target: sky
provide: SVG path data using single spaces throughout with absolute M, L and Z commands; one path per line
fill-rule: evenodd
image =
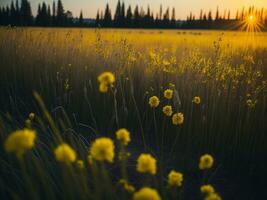
M 201 9 L 206 11 L 213 10 L 215 13 L 217 5 L 222 12 L 226 9 L 230 9 L 233 17 L 235 15 L 235 11 L 243 7 L 247 7 L 253 5 L 256 7 L 263 8 L 261 7 L 267 8 L 267 0 L 123 0 L 127 8 L 129 4 L 134 8 L 137 4 L 142 7 L 146 10 L 149 4 L 151 9 L 155 14 L 159 9 L 161 3 L 164 11 L 168 7 L 175 7 L 176 11 L 176 15 L 177 19 L 186 19 L 186 16 L 191 12 L 197 16 L 198 16 Z M 81 10 L 82 10 L 85 18 L 95 18 L 98 9 L 104 10 L 106 3 L 109 3 L 113 14 L 117 4 L 117 0 L 62 0 L 65 10 L 69 10 L 72 11 L 74 16 L 78 16 Z M 52 5 L 53 0 L 29 0 L 32 6 L 33 14 L 35 15 L 38 4 L 44 1 Z M 10 4 L 12 0 L 0 0 L 0 6 L 5 6 Z

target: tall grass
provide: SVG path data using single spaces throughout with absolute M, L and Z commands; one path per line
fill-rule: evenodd
M 55 134 L 68 143 L 77 151 L 79 158 L 87 162 L 88 149 L 92 141 L 98 137 L 105 136 L 115 139 L 115 130 L 124 127 L 131 131 L 132 142 L 127 149 L 131 153 L 127 167 L 130 181 L 138 188 L 145 183 L 158 189 L 164 199 L 171 199 L 165 186 L 167 173 L 173 169 L 183 172 L 185 177 L 185 185 L 178 196 L 181 198 L 198 199 L 200 195 L 197 187 L 203 183 L 203 176 L 198 168 L 199 157 L 207 152 L 215 157 L 215 166 L 205 177 L 204 181 L 214 183 L 221 191 L 222 195 L 233 199 L 232 191 L 237 187 L 226 189 L 225 183 L 238 179 L 262 181 L 260 177 L 267 174 L 265 161 L 267 152 L 266 125 L 267 59 L 267 35 L 263 33 L 252 36 L 237 32 L 181 31 L 131 30 L 31 29 L 12 29 L 0 28 L 0 42 L 1 68 L 0 79 L 1 143 L 3 143 L 10 132 L 23 128 L 30 111 L 37 114 L 32 126 L 38 133 L 37 143 L 33 151 L 26 154 L 22 162 L 5 153 L 1 144 L 1 192 L 4 198 L 65 199 L 127 199 L 132 197 L 118 191 L 119 187 L 115 184 L 121 178 L 119 161 L 112 165 L 86 166 L 86 170 L 81 170 L 75 165 L 70 168 L 58 165 L 53 156 L 53 150 L 58 144 Z M 159 169 L 156 178 L 144 177 L 135 172 L 136 159 L 141 152 L 151 153 L 157 160 Z M 102 71 L 112 71 L 116 77 L 114 88 L 105 94 L 99 92 L 97 77 Z M 174 112 L 183 112 L 185 119 L 181 126 L 174 126 L 170 118 L 163 115 L 162 108 L 166 105 L 172 105 Z M 160 98 L 160 106 L 153 110 L 148 103 L 149 98 L 155 95 Z M 166 100 L 163 96 L 164 89 L 174 89 L 174 99 Z M 33 98 L 33 90 L 39 93 L 45 106 Z M 199 105 L 194 104 L 192 100 L 196 95 L 202 99 Z M 51 117 L 43 113 L 51 113 Z

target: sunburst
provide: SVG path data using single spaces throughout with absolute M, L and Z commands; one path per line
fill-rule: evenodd
M 249 15 L 242 21 L 241 22 L 241 30 L 248 32 L 254 33 L 255 32 L 259 32 L 263 29 L 263 25 L 259 19 L 254 15 Z

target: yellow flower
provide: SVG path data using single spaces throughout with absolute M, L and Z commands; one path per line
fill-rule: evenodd
M 129 193 L 134 193 L 135 191 L 135 187 L 127 182 L 125 179 L 120 179 L 119 182 L 120 186 L 121 184 L 123 188 Z
M 195 96 L 192 101 L 192 102 L 196 104 L 200 104 L 201 102 L 201 98 L 199 96 Z
M 172 106 L 168 105 L 163 107 L 163 112 L 165 115 L 170 117 L 170 115 L 171 117 L 173 113 L 172 108 Z
M 76 162 L 78 167 L 81 169 L 85 168 L 84 167 L 84 161 L 82 160 L 77 160 L 77 162 Z
M 202 170 L 211 168 L 213 166 L 214 160 L 212 156 L 208 154 L 206 154 L 200 157 L 199 168 Z
M 173 115 L 172 119 L 172 123 L 175 125 L 179 125 L 183 124 L 184 120 L 184 116 L 183 113 L 177 113 Z
M 36 132 L 33 130 L 28 129 L 24 129 L 22 130 L 18 130 L 10 134 L 6 140 L 4 145 L 5 147 L 6 152 L 11 153 L 15 153 L 18 158 L 21 158 L 26 151 L 32 149 L 34 145 L 36 138 Z
M 110 85 L 114 83 L 115 81 L 115 77 L 113 73 L 111 72 L 105 72 L 101 73 L 98 77 L 98 80 L 100 84 Z
M 183 174 L 175 171 L 173 169 L 168 175 L 168 182 L 169 186 L 178 186 L 178 187 L 182 186 L 183 178 Z
M 214 193 L 215 191 L 215 190 L 212 185 L 202 185 L 200 188 L 201 193 L 206 194 Z
M 247 102 L 246 102 L 248 107 L 250 108 L 254 108 L 256 104 L 256 102 L 254 102 L 250 99 L 248 99 Z
M 161 198 L 157 191 L 157 190 L 147 187 L 143 187 L 143 188 L 136 192 L 133 197 L 133 200 L 161 200 Z
M 68 164 L 75 162 L 76 158 L 76 153 L 68 144 L 64 143 L 60 145 L 54 150 L 54 154 L 57 161 Z
M 166 89 L 164 92 L 164 97 L 167 99 L 172 99 L 173 95 L 173 90 L 169 89 Z
M 131 141 L 130 137 L 130 133 L 127 129 L 123 128 L 121 129 L 119 129 L 116 133 L 116 138 L 120 141 L 125 145 L 126 145 Z
M 153 96 L 149 98 L 149 103 L 152 108 L 155 108 L 159 106 L 160 101 L 158 97 L 157 96 Z
M 32 122 L 35 117 L 35 114 L 34 113 L 31 113 L 29 114 L 29 118 Z
M 104 84 L 105 83 L 100 83 L 99 87 L 99 91 L 102 93 L 106 93 L 108 90 L 108 85 Z
M 94 160 L 100 161 L 104 161 L 113 162 L 114 156 L 114 144 L 112 140 L 108 138 L 102 137 L 104 138 L 99 138 L 95 140 L 91 146 L 90 150 L 90 154 Z
M 221 197 L 216 193 L 211 193 L 204 199 L 207 200 L 221 200 Z
M 157 168 L 156 163 L 157 162 L 156 159 L 149 154 L 142 154 L 138 157 L 137 162 L 137 171 L 141 173 L 149 173 L 153 175 L 157 174 L 156 173 Z

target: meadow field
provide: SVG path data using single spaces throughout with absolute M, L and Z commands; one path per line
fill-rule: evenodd
M 147 199 L 155 200 L 162 199 L 210 200 L 229 199 L 267 199 L 264 186 L 267 176 L 267 33 L 257 33 L 190 30 L 95 29 L 23 28 L 7 28 L 1 27 L 0 35 L 0 199 L 132 199 L 136 200 Z

